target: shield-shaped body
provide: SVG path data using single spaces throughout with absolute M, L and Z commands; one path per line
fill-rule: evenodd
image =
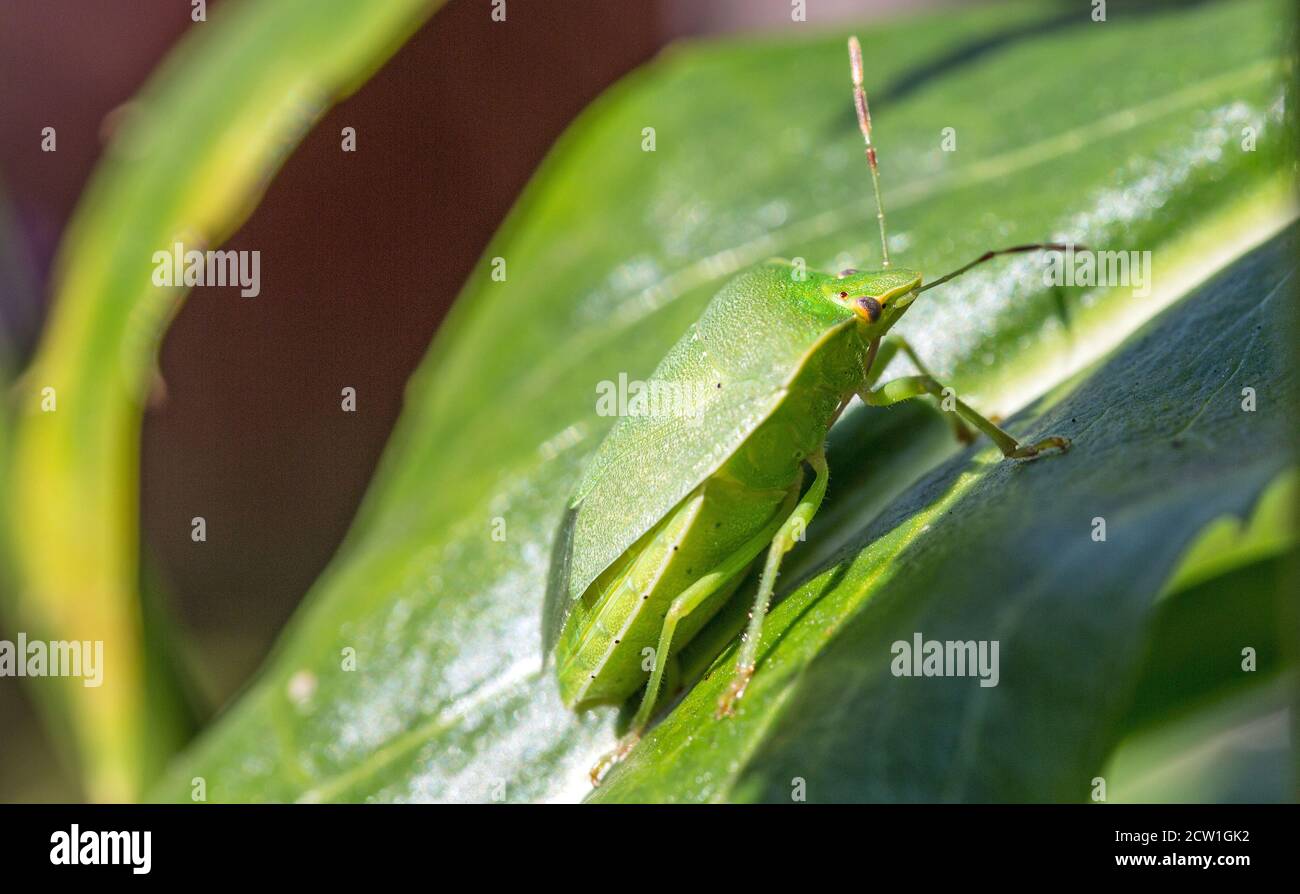
M 859 295 L 895 296 L 899 315 L 920 285 L 920 275 L 904 269 L 836 276 L 773 262 L 743 272 L 726 284 L 658 366 L 647 386 L 668 400 L 651 401 L 646 412 L 621 418 L 593 455 L 573 496 L 557 540 L 544 617 L 546 654 L 553 648 L 563 701 L 575 709 L 622 701 L 646 683 L 656 640 L 672 601 L 696 580 L 720 567 L 740 567 L 714 594 L 677 625 L 671 646 L 676 653 L 735 591 L 749 564 L 766 545 L 761 535 L 781 525 L 800 493 L 805 458 L 820 449 L 837 413 L 865 381 L 873 343 L 896 317 L 876 305 L 869 314 L 853 301 Z

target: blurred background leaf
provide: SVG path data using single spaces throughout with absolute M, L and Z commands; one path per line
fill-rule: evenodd
M 171 770 L 154 797 L 188 799 L 191 777 L 204 776 L 212 800 L 522 800 L 583 797 L 587 767 L 613 740 L 610 712 L 573 718 L 561 709 L 539 655 L 539 611 L 551 538 L 566 494 L 609 421 L 592 413 L 597 381 L 646 375 L 729 274 L 775 253 L 827 268 L 874 263 L 872 213 L 847 88 L 843 33 L 809 40 L 753 40 L 675 48 L 608 92 L 563 136 L 492 244 L 408 390 L 408 407 L 349 538 L 292 623 L 255 684 Z M 1042 289 L 1041 262 L 1028 258 L 989 267 L 918 302 L 903 326 L 935 370 L 984 411 L 1007 414 L 1095 363 L 1160 310 L 1294 216 L 1282 129 L 1282 3 L 1138 6 L 1100 26 L 1032 3 L 949 13 L 862 30 L 896 255 L 935 276 L 993 246 L 1053 237 L 1155 254 L 1153 290 L 1142 298 L 1126 290 Z M 830 505 L 782 580 L 805 581 L 863 547 L 864 532 L 885 530 L 881 511 L 957 449 L 921 407 L 849 415 L 834 433 Z M 731 727 L 683 724 L 717 677 L 679 706 L 601 797 L 764 797 L 761 768 L 738 790 L 719 772 L 743 754 L 708 747 L 711 735 L 748 735 L 773 706 L 758 696 Z M 1032 768 L 999 767 L 955 794 L 1022 797 L 1033 779 L 1051 784 L 1030 797 L 1076 797 L 1087 788 L 1068 773 L 1103 761 L 1125 711 L 1125 692 L 1089 702 L 1072 721 L 1089 739 L 1060 754 L 1019 751 Z M 782 639 L 764 673 L 773 687 L 800 674 L 819 649 Z M 1035 495 L 1026 483 L 1065 472 L 997 465 L 965 483 L 976 491 L 998 480 Z M 707 778 L 664 772 L 662 742 L 696 748 Z M 1190 536 L 1160 541 L 1161 564 L 1142 580 L 1138 595 L 1160 589 Z M 1132 669 L 1139 631 L 1093 656 Z M 1035 706 L 1051 698 L 1053 678 L 1014 687 Z M 894 507 L 932 492 L 961 462 L 936 472 Z M 1094 437 L 1114 450 L 1123 431 L 1102 419 Z M 940 150 L 943 127 L 955 128 L 957 152 Z M 505 283 L 488 276 L 494 256 L 508 263 Z M 1063 433 L 1087 438 L 1089 419 L 1075 419 Z M 1251 508 L 1245 483 L 1227 512 Z M 1246 127 L 1259 135 L 1256 151 L 1241 150 Z M 494 518 L 506 521 L 506 542 L 491 539 Z M 1087 468 L 1081 479 L 1101 483 L 1109 469 Z M 655 152 L 640 150 L 647 126 L 655 129 Z M 731 634 L 723 618 L 711 642 L 722 645 Z M 1011 495 L 996 510 L 1011 523 Z M 1061 685 L 1080 685 L 1067 667 Z
M 118 117 L 120 128 L 64 236 L 55 275 L 55 305 L 36 358 L 26 372 L 6 489 L 13 585 L 5 605 L 10 624 L 34 639 L 103 640 L 108 665 L 101 688 L 85 688 L 75 678 L 40 688 L 43 707 L 77 766 L 89 797 L 105 800 L 132 799 L 185 737 L 187 711 L 152 639 L 176 649 L 175 632 L 152 638 L 139 592 L 138 475 L 140 419 L 154 380 L 157 344 L 184 291 L 152 286 L 153 253 L 178 241 L 201 248 L 217 247 L 245 219 L 289 151 L 329 105 L 356 88 L 439 4 L 434 0 L 357 4 L 341 0 L 290 0 L 274 3 L 230 2 L 194 29 Z M 58 411 L 40 412 L 43 387 L 55 388 Z

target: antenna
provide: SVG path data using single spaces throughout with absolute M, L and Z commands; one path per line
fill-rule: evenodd
M 973 261 L 923 286 L 918 293 L 943 284 L 963 274 L 973 268 L 998 256 L 1042 250 L 1063 252 L 1073 249 L 1077 250 L 1081 249 L 1087 250 L 1086 246 L 1076 245 L 1069 243 L 1036 243 L 1032 244 L 1019 245 L 999 250 L 987 251 Z
M 848 41 L 855 106 L 860 130 L 865 141 L 865 153 L 869 164 L 877 211 L 882 249 L 882 263 L 885 268 L 890 267 L 885 226 L 885 215 L 881 198 L 877 159 L 871 136 L 871 119 L 865 90 L 863 84 L 863 64 L 860 44 L 856 36 L 851 36 Z

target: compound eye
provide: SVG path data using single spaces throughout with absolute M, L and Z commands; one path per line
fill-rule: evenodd
M 873 323 L 878 320 L 882 312 L 882 305 L 874 298 L 867 296 L 855 299 L 855 304 L 868 319 Z

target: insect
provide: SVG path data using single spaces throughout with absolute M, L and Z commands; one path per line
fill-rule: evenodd
M 572 496 L 554 548 L 543 623 L 544 651 L 554 657 L 562 701 L 573 710 L 623 702 L 644 689 L 626 736 L 592 771 L 593 784 L 634 745 L 648 724 L 680 650 L 732 596 L 764 550 L 762 573 L 732 679 L 718 707 L 719 716 L 732 713 L 755 671 L 760 634 L 783 557 L 799 539 L 821 504 L 830 479 L 823 447 L 829 430 L 855 394 L 870 406 L 886 406 L 918 396 L 945 397 L 944 389 L 905 340 L 889 332 L 919 295 L 999 255 L 1065 247 L 1045 242 L 993 251 L 924 286 L 920 271 L 891 266 L 859 42 L 849 38 L 854 101 L 872 183 L 881 242 L 882 268 L 869 271 L 803 272 L 784 262 L 769 262 L 741 273 L 725 285 L 656 369 L 651 382 L 696 397 L 695 417 L 661 411 L 621 418 L 597 449 Z M 1069 449 L 1068 439 L 1054 435 L 1026 445 L 958 399 L 951 417 L 958 436 L 973 441 L 971 427 L 989 436 L 1007 458 L 1028 459 Z M 876 386 L 884 367 L 901 350 L 920 372 Z

